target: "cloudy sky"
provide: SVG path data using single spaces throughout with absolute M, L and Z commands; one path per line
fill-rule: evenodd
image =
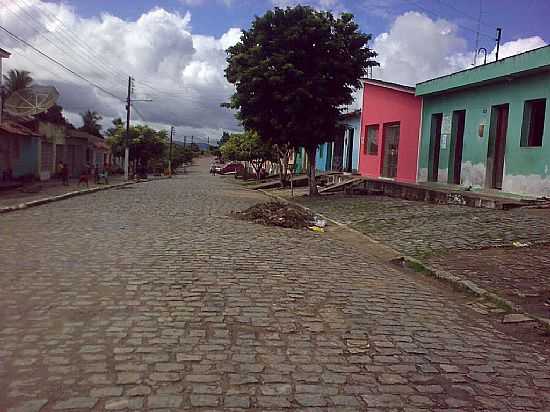
M 134 99 L 153 99 L 152 102 L 135 103 L 134 121 L 151 123 L 159 128 L 174 124 L 177 128 L 177 140 L 194 134 L 195 140 L 218 139 L 222 130 L 237 130 L 238 126 L 232 113 L 220 107 L 232 92 L 232 87 L 224 79 L 225 49 L 239 40 L 240 30 L 248 28 L 252 18 L 275 6 L 285 7 L 297 4 L 297 0 L 68 0 L 61 1 L 24 0 L 0 0 L 0 25 L 89 80 L 93 85 L 74 76 L 0 30 L 0 47 L 13 53 L 12 58 L 4 62 L 4 69 L 19 68 L 31 71 L 37 83 L 55 85 L 61 93 L 60 103 L 71 121 L 79 125 L 78 113 L 90 109 L 103 113 L 106 125 L 116 116 L 125 117 L 124 104 L 116 97 L 125 98 L 128 74 L 136 78 Z M 336 12 L 348 11 L 353 13 L 362 30 L 373 35 L 372 47 L 378 52 L 381 65 L 373 74 L 377 78 L 411 85 L 433 77 L 472 66 L 481 0 L 304 0 L 300 3 Z M 502 57 L 545 45 L 550 38 L 550 26 L 545 22 L 550 13 L 550 3 L 546 0 L 482 0 L 479 47 L 486 47 L 490 53 L 489 60 L 494 59 L 495 27 L 503 27 Z

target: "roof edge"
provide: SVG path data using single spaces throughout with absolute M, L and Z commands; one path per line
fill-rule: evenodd
M 406 85 L 399 84 L 376 79 L 363 78 L 361 79 L 364 84 L 369 84 L 373 85 L 387 88 L 395 90 L 412 94 L 415 94 L 415 87 Z

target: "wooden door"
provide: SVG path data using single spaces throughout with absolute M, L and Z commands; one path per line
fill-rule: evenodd
M 502 185 L 504 169 L 506 142 L 508 122 L 509 107 L 508 103 L 503 105 L 493 106 L 491 114 L 491 124 L 489 136 L 487 161 L 486 184 L 489 188 L 502 189 Z
M 442 118 L 443 117 L 442 113 L 438 113 L 432 115 L 431 123 L 429 156 L 428 177 L 428 181 L 434 182 L 438 182 L 439 161 L 440 151 L 441 138 Z
M 383 138 L 384 141 L 383 146 L 382 161 L 381 176 L 389 178 L 394 178 L 397 176 L 398 158 L 399 139 L 400 133 L 400 124 L 395 125 L 384 125 Z

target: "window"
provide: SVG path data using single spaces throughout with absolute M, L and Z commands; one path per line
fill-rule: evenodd
M 319 147 L 319 158 L 322 159 L 324 155 L 324 144 L 321 144 Z
M 374 155 L 378 154 L 378 144 L 377 140 L 379 127 L 378 125 L 371 125 L 366 127 L 366 131 L 365 133 L 366 137 L 364 147 L 364 152 L 367 154 Z
M 529 100 L 525 102 L 523 120 L 521 142 L 521 147 L 538 147 L 542 146 L 542 142 L 544 129 L 546 103 L 546 99 Z

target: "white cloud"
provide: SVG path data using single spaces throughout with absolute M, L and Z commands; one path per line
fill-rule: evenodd
M 458 34 L 457 27 L 452 23 L 443 19 L 434 20 L 423 14 L 416 12 L 406 12 L 395 19 L 388 32 L 381 33 L 374 39 L 372 47 L 378 54 L 377 60 L 381 66 L 374 69 L 374 77 L 393 82 L 411 85 L 435 77 L 447 74 L 470 67 L 473 62 L 473 51 L 467 50 L 467 42 Z M 528 38 L 514 40 L 503 44 L 500 49 L 499 58 L 503 58 L 542 46 L 546 44 L 542 38 L 536 36 Z M 490 52 L 487 62 L 494 61 L 496 48 Z M 481 65 L 483 59 L 480 55 L 477 63 Z
M 125 97 L 128 74 L 136 79 L 136 98 L 149 97 L 155 101 L 135 104 L 147 121 L 159 124 L 181 126 L 182 132 L 212 134 L 221 128 L 234 129 L 239 128 L 232 113 L 220 107 L 220 103 L 227 101 L 234 88 L 224 79 L 224 72 L 226 55 L 225 49 L 239 41 L 241 30 L 233 27 L 219 38 L 191 34 L 191 15 L 175 13 L 158 8 L 146 12 L 135 21 L 129 21 L 107 14 L 97 18 L 81 18 L 67 4 L 28 0 L 26 9 L 22 9 L 24 3 L 8 3 L 7 7 L 0 8 L 0 24 L 31 43 L 36 47 L 116 95 Z M 61 95 L 60 103 L 67 111 L 76 113 L 91 109 L 102 113 L 106 119 L 125 115 L 124 104 L 63 70 L 14 40 L 10 40 L 2 46 L 12 52 L 12 57 L 4 62 L 6 69 L 15 68 L 30 70 L 37 83 L 51 84 L 57 87 Z M 32 28 L 40 25 L 45 34 L 41 35 Z M 25 24 L 30 18 L 33 24 Z

